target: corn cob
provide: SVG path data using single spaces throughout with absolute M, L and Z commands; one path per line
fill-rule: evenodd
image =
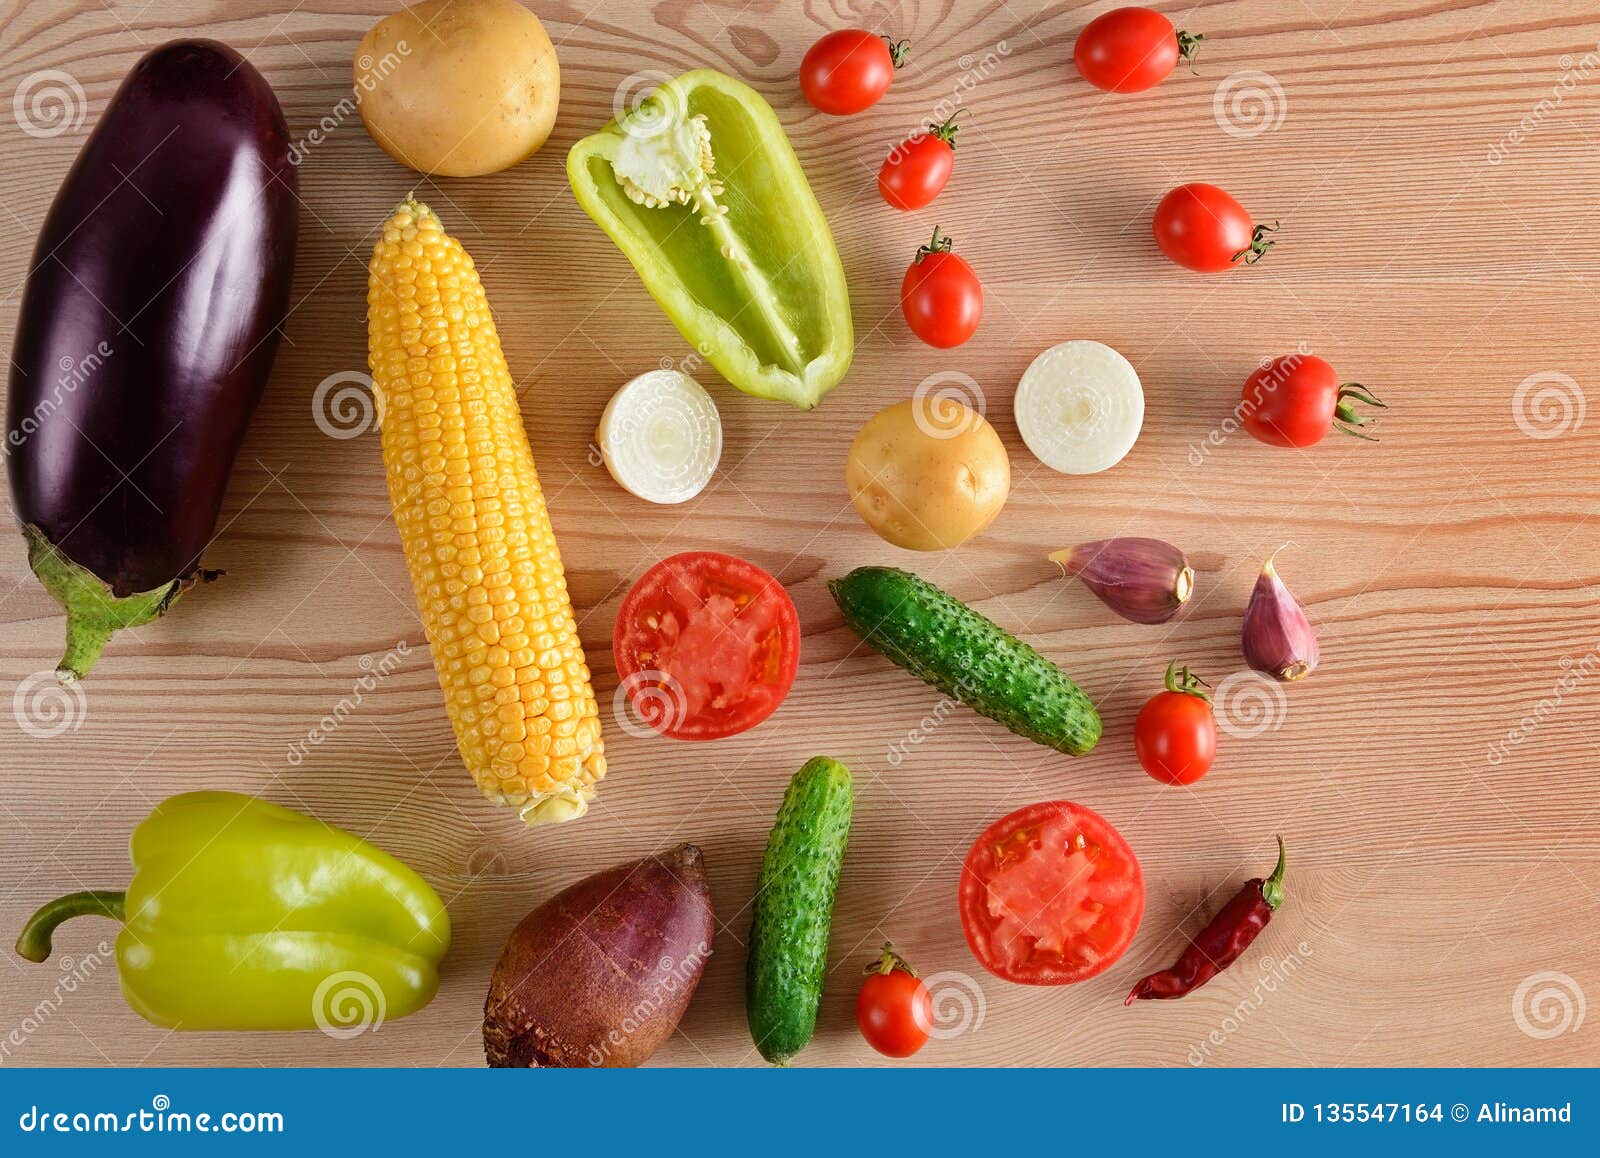
M 513 806 L 530 825 L 582 816 L 606 769 L 598 712 L 557 549 L 510 375 L 474 262 L 428 207 L 408 198 L 385 224 L 370 261 L 368 294 L 369 360 L 378 406 L 389 493 L 421 615 L 463 762 L 488 798 Z

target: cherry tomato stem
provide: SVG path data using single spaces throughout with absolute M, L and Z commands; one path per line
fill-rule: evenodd
M 1237 262 L 1241 260 L 1247 265 L 1252 265 L 1259 261 L 1276 242 L 1265 238 L 1265 233 L 1276 232 L 1281 224 L 1276 221 L 1270 226 L 1258 224 L 1253 227 L 1249 245 L 1233 255 L 1232 261 Z

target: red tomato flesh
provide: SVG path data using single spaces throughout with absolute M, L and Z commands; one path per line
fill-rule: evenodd
M 619 678 L 637 716 L 659 733 L 676 739 L 709 740 L 737 734 L 767 719 L 787 695 L 798 670 L 800 630 L 793 602 L 776 578 L 748 561 L 716 552 L 687 552 L 669 557 L 647 571 L 624 598 L 615 626 L 613 647 Z
M 856 1011 L 858 1026 L 865 1040 L 878 1052 L 893 1059 L 913 1056 L 928 1041 L 934 1024 L 931 992 L 922 981 L 910 973 L 898 968 L 887 973 L 875 972 L 868 975 L 858 996 Z
M 1245 383 L 1241 404 L 1243 426 L 1257 440 L 1272 445 L 1305 448 L 1320 442 L 1333 427 L 1341 386 L 1338 374 L 1330 363 L 1314 355 L 1296 353 L 1276 359 L 1252 373 Z
M 959 886 L 959 904 L 964 934 L 973 953 L 986 970 L 1006 980 L 1022 984 L 1057 985 L 1087 980 L 1110 967 L 1130 945 L 1143 914 L 1145 894 L 1141 870 L 1132 849 L 1110 823 L 1083 805 L 1054 800 L 1024 807 L 996 821 L 974 843 L 964 863 Z
M 1254 222 L 1238 201 L 1219 187 L 1204 183 L 1191 183 L 1171 190 L 1158 205 L 1153 222 L 1154 237 L 1164 254 L 1179 265 L 1201 272 L 1221 272 L 1242 261 L 1251 248 L 1254 237 Z
M 1170 20 L 1160 13 L 1144 7 L 1123 7 L 1104 13 L 1085 26 L 1074 44 L 1074 61 L 1083 78 L 1101 90 L 1123 93 L 1144 91 L 1159 83 L 1169 75 L 1180 58 L 1178 34 Z
M 832 32 L 819 39 L 804 55 L 800 70 L 800 84 L 805 99 L 818 110 L 831 115 L 847 115 L 862 111 L 878 101 L 890 86 L 897 66 L 896 53 L 904 54 L 903 46 L 892 47 L 883 37 L 864 30 L 850 29 Z

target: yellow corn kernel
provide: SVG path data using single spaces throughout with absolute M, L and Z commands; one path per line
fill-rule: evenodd
M 487 797 L 514 806 L 529 824 L 582 816 L 606 770 L 599 718 L 553 533 L 511 379 L 473 261 L 428 208 L 408 198 L 386 223 L 370 260 L 368 300 L 369 362 L 382 415 L 381 434 L 390 498 L 461 758 Z

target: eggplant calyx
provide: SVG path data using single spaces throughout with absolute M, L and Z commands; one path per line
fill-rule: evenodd
M 56 670 L 57 678 L 66 684 L 87 676 L 115 630 L 142 625 L 160 617 L 177 599 L 190 582 L 180 577 L 151 590 L 118 597 L 102 579 L 58 550 L 38 527 L 30 524 L 25 529 L 30 566 L 44 587 L 67 613 L 67 648 Z

